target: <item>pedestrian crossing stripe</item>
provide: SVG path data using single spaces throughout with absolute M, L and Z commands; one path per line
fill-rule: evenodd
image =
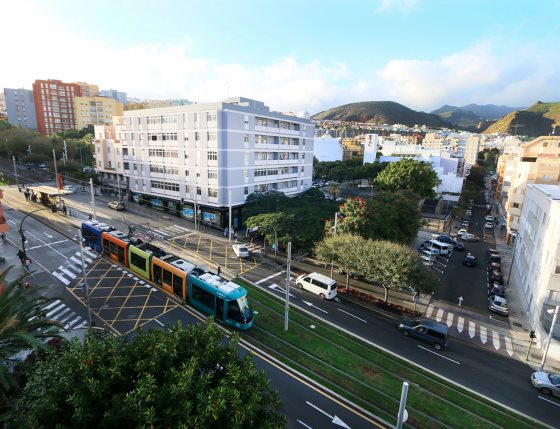
M 57 270 L 50 273 L 67 287 L 77 276 L 81 274 L 83 269 L 82 265 L 81 252 L 77 250 L 67 261 L 67 266 L 59 266 Z M 84 248 L 84 263 L 87 265 L 93 262 L 98 256 L 98 255 Z
M 88 324 L 82 317 L 78 315 L 69 307 L 60 300 L 58 299 L 41 308 L 43 312 L 46 312 L 45 317 L 51 320 L 54 320 L 58 322 L 62 325 L 64 330 L 82 328 Z

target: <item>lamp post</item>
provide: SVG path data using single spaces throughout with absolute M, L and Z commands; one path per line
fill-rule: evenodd
M 277 232 L 274 226 L 271 225 L 272 230 L 273 228 L 275 240 L 274 242 L 275 260 L 277 260 L 277 251 L 278 247 Z
M 88 322 L 91 327 L 92 323 L 91 310 L 89 296 L 89 288 L 86 275 L 84 258 L 83 243 L 82 232 L 81 227 L 78 231 L 78 234 L 80 246 L 81 258 L 83 276 L 84 286 L 84 291 L 85 299 L 87 307 L 88 315 Z
M 14 171 L 15 178 L 18 191 L 21 191 L 19 183 L 17 171 L 16 162 L 15 156 L 12 156 Z
M 23 224 L 27 217 L 31 216 L 30 215 L 39 211 L 46 210 L 50 210 L 50 208 L 41 208 L 30 212 L 26 213 L 24 217 L 22 219 L 20 223 L 19 232 L 21 240 L 22 246 L 23 256 L 27 259 L 25 246 L 26 238 L 23 231 Z
M 506 288 L 509 286 L 511 274 L 513 269 L 516 252 L 517 245 L 519 238 L 517 234 L 511 234 L 515 236 L 515 241 L 514 245 L 513 254 L 510 267 L 506 284 Z
M 549 348 L 552 339 L 553 333 L 557 318 L 560 309 L 560 305 L 556 305 L 554 310 L 550 309 L 546 310 L 550 315 L 553 311 L 553 319 L 550 327 L 549 334 L 547 340 L 545 349 L 542 360 L 540 366 L 540 371 L 543 371 Z
M 93 180 L 93 178 L 90 178 L 89 182 L 90 186 L 91 197 L 92 215 L 94 220 L 96 219 L 95 206 L 95 197 L 94 199 L 95 194 Z

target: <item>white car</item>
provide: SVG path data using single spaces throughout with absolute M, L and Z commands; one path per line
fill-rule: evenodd
M 493 217 L 491 216 L 486 216 L 485 219 L 486 222 L 491 222 L 493 221 Z
M 76 192 L 76 187 L 73 185 L 66 185 L 62 187 L 62 190 L 67 191 L 67 193 L 72 193 Z
M 489 299 L 489 310 L 507 316 L 509 312 L 508 309 L 507 301 L 506 299 L 496 295 L 492 295 Z
M 463 235 L 468 233 L 469 232 L 465 229 L 460 229 L 457 234 L 458 237 L 459 235 L 459 237 Z
M 248 247 L 244 244 L 234 244 L 232 247 L 234 252 L 237 257 L 244 258 L 249 257 L 250 253 Z
M 492 222 L 486 222 L 484 227 L 486 228 L 484 229 L 493 229 L 494 226 Z
M 472 242 L 476 242 L 479 241 L 479 238 L 473 234 L 467 233 L 460 236 L 460 238 L 464 241 Z

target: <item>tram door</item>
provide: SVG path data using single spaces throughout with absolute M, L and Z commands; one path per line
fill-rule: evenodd
M 215 314 L 216 320 L 223 322 L 224 305 L 224 301 L 222 298 L 216 297 L 216 316 Z

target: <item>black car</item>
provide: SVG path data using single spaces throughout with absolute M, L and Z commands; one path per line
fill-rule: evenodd
M 456 240 L 452 238 L 447 235 L 440 235 L 435 239 L 438 241 L 448 244 L 453 245 L 454 250 L 460 251 L 464 251 L 465 249 L 464 245 Z
M 490 257 L 490 261 L 493 262 L 500 263 L 501 265 L 501 257 L 496 255 L 491 255 Z
M 501 285 L 505 284 L 504 283 L 503 274 L 502 276 L 501 272 L 495 271 L 491 271 L 493 272 L 489 273 L 489 279 L 488 279 L 490 283 L 497 283 Z
M 476 260 L 475 256 L 474 256 L 469 253 L 465 258 L 463 262 L 464 265 L 472 267 L 476 266 Z
M 490 297 L 496 295 L 496 296 L 505 297 L 505 287 L 500 285 L 496 283 L 493 283 L 491 287 L 489 288 L 488 295 Z
M 490 272 L 495 270 L 500 271 L 501 271 L 501 264 L 496 262 L 489 262 L 488 265 L 488 271 Z

